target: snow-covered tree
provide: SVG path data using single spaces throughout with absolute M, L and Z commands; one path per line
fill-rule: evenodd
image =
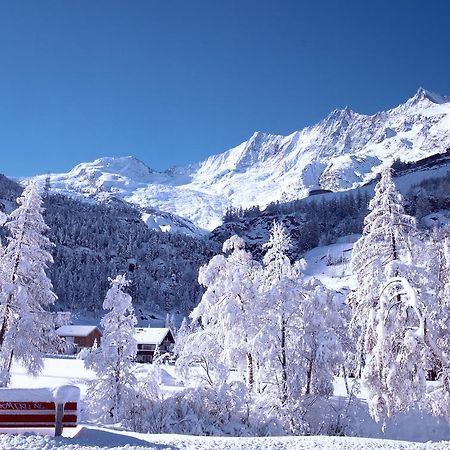
M 165 327 L 170 329 L 174 336 L 175 337 L 176 337 L 178 329 L 176 325 L 175 317 L 174 314 L 171 314 L 167 313 L 166 316 L 165 323 Z
M 176 363 L 177 369 L 181 376 L 186 380 L 200 381 L 201 384 L 206 384 L 210 386 L 219 386 L 226 382 L 230 368 L 223 362 L 222 354 L 225 350 L 222 342 L 218 339 L 219 333 L 215 325 L 210 323 L 205 325 L 195 324 L 192 325 L 192 331 L 181 345 L 175 348 L 177 355 L 177 359 Z M 191 366 L 195 366 L 193 370 L 191 372 Z M 202 370 L 198 372 L 197 368 Z
M 315 395 L 326 397 L 332 394 L 332 380 L 342 362 L 341 335 L 345 333 L 344 324 L 333 293 L 315 279 L 305 283 L 303 276 L 306 264 L 303 259 L 292 265 L 287 255 L 290 244 L 290 240 L 282 224 L 274 223 L 269 242 L 266 245 L 267 251 L 264 257 L 264 268 L 261 279 L 260 291 L 264 301 L 264 324 L 257 338 L 258 347 L 263 365 L 260 371 L 260 378 L 268 384 L 273 383 L 277 386 L 279 405 L 283 407 L 295 404 L 304 396 Z
M 343 360 L 340 339 L 345 333 L 345 327 L 334 294 L 317 280 L 305 282 L 303 275 L 305 264 L 303 260 L 292 264 L 287 255 L 291 241 L 283 226 L 276 223 L 273 228 L 262 266 L 251 258 L 241 238 L 234 236 L 224 243 L 223 250 L 225 254 L 213 257 L 207 266 L 201 267 L 199 280 L 207 288 L 200 303 L 191 315 L 193 322 L 179 349 L 178 367 L 184 371 L 193 363 L 203 369 L 203 379 L 217 395 L 231 386 L 230 369 L 237 369 L 243 376 L 248 394 L 248 423 L 267 414 L 272 420 L 279 421 L 291 431 L 300 432 L 306 430 L 298 411 L 307 409 L 305 399 L 314 403 L 318 396 L 325 399 L 332 394 L 332 380 Z M 180 329 L 188 328 L 185 323 Z
M 429 311 L 430 322 L 432 326 L 427 325 L 427 332 L 429 336 L 429 341 L 433 346 L 431 353 L 430 364 L 429 368 L 432 369 L 433 378 L 436 382 L 429 388 L 428 397 L 428 405 L 434 414 L 446 417 L 450 422 L 450 245 L 449 230 L 440 231 L 435 233 L 432 248 L 433 251 L 429 260 L 435 269 L 436 275 L 439 281 L 439 291 L 436 298 L 436 302 L 432 306 Z
M 92 408 L 99 418 L 112 423 L 124 421 L 132 409 L 135 396 L 135 390 L 137 381 L 132 369 L 137 350 L 134 328 L 137 322 L 132 304 L 131 296 L 124 292 L 124 288 L 129 284 L 124 275 L 118 275 L 115 279 L 111 279 L 111 286 L 106 295 L 103 305 L 104 310 L 109 310 L 100 321 L 103 329 L 103 335 L 99 347 L 91 352 L 85 359 L 85 367 L 92 369 L 97 375 L 97 379 L 89 386 L 88 397 Z
M 214 360 L 217 365 L 218 373 L 223 374 L 223 368 L 237 368 L 245 377 L 248 387 L 252 387 L 254 380 L 255 361 L 252 352 L 252 346 L 253 338 L 256 333 L 255 324 L 258 314 L 257 278 L 259 269 L 259 265 L 253 260 L 251 254 L 245 250 L 245 242 L 237 236 L 233 236 L 224 243 L 223 248 L 224 255 L 215 255 L 207 265 L 201 268 L 199 274 L 199 282 L 207 288 L 199 304 L 191 314 L 192 321 L 200 321 L 200 327 L 187 338 L 184 355 L 193 352 L 202 358 L 209 354 L 208 361 L 203 361 L 203 365 L 210 367 Z M 187 359 L 182 355 L 181 363 Z
M 264 269 L 261 275 L 260 291 L 264 300 L 264 316 L 268 319 L 260 331 L 258 338 L 260 351 L 268 351 L 269 358 L 267 358 L 265 366 L 269 366 L 269 371 L 274 373 L 277 381 L 279 398 L 281 405 L 285 405 L 289 397 L 288 378 L 289 366 L 292 361 L 288 361 L 289 338 L 288 333 L 289 323 L 299 310 L 300 296 L 304 295 L 302 291 L 302 273 L 305 267 L 304 259 L 292 266 L 287 254 L 291 244 L 290 239 L 282 223 L 274 223 L 269 240 L 264 246 L 267 250 L 263 259 Z
M 52 256 L 48 251 L 52 242 L 44 235 L 48 229 L 44 221 L 42 201 L 36 183 L 32 182 L 27 185 L 22 194 L 17 200 L 19 207 L 11 213 L 5 225 L 9 233 L 6 247 L 3 251 L 0 260 L 0 367 L 1 379 L 0 383 L 4 385 L 8 383 L 10 369 L 13 358 L 21 362 L 31 374 L 36 375 L 43 369 L 42 352 L 58 351 L 62 346 L 62 342 L 55 332 L 54 316 L 47 309 L 57 300 L 52 288 L 52 284 L 46 273 L 47 266 L 53 262 Z
M 177 337 L 180 336 L 183 338 L 187 337 L 190 334 L 191 330 L 190 324 L 188 318 L 185 317 L 184 316 L 180 326 L 177 331 Z M 176 345 L 178 343 L 175 343 L 175 347 Z
M 182 354 L 186 341 L 188 337 L 192 332 L 191 325 L 186 317 L 184 317 L 179 328 L 178 328 L 175 341 L 173 348 L 173 354 L 177 357 Z
M 386 168 L 382 173 L 382 178 L 375 188 L 375 195 L 369 204 L 369 213 L 365 219 L 362 237 L 354 245 L 351 264 L 358 286 L 351 300 L 354 316 L 353 325 L 366 329 L 370 311 L 379 304 L 380 291 L 386 281 L 385 269 L 388 263 L 411 253 L 410 242 L 410 230 L 415 231 L 416 226 L 413 218 L 405 214 L 401 197 L 396 189 L 391 177 L 390 169 Z M 367 337 L 364 332 L 359 335 L 359 350 L 363 353 Z
M 305 294 L 300 305 L 299 321 L 302 340 L 301 341 L 300 353 L 305 369 L 304 395 L 310 394 L 328 397 L 333 394 L 333 380 L 343 362 L 343 344 L 346 340 L 347 331 L 336 293 L 327 288 L 318 280 L 313 278 L 306 284 Z
M 383 420 L 399 411 L 407 409 L 412 405 L 421 403 L 425 397 L 425 369 L 432 345 L 428 328 L 433 326 L 426 314 L 435 297 L 436 283 L 424 263 L 420 263 L 417 254 L 423 246 L 418 234 L 414 218 L 405 213 L 401 197 L 392 180 L 389 168 L 384 168 L 381 179 L 375 188 L 375 195 L 369 204 L 369 213 L 366 218 L 362 237 L 356 242 L 353 250 L 352 267 L 358 286 L 350 301 L 354 314 L 352 325 L 360 331 L 359 348 L 364 362 L 363 379 L 368 388 L 370 413 L 377 420 Z

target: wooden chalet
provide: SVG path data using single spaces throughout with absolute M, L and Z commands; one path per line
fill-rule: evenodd
M 169 328 L 143 328 L 135 327 L 135 338 L 137 342 L 137 351 L 136 362 L 148 363 L 152 362 L 156 351 L 158 350 L 159 354 L 163 354 L 169 352 L 172 346 L 175 342 L 173 334 Z
M 67 346 L 66 351 L 67 354 L 73 354 L 77 353 L 84 348 L 92 348 L 96 340 L 98 345 L 100 345 L 102 334 L 97 326 L 83 325 L 64 325 L 57 329 L 56 333 L 65 340 Z

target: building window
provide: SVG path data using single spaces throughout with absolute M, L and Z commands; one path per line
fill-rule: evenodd
M 140 347 L 141 350 L 145 350 L 149 351 L 148 350 L 152 351 L 155 350 L 155 345 L 153 344 L 141 344 Z

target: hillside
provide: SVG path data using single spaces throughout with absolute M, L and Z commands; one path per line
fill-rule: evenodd
M 270 204 L 263 210 L 257 207 L 245 208 L 231 208 L 226 212 L 223 224 L 211 232 L 211 239 L 220 244 L 234 234 L 243 237 L 254 254 L 261 258 L 262 245 L 268 240 L 273 221 L 282 221 L 292 237 L 293 245 L 290 254 L 292 261 L 301 258 L 305 252 L 316 247 L 335 243 L 343 236 L 361 233 L 364 219 L 367 213 L 367 205 L 373 194 L 375 182 L 373 181 L 349 191 L 324 193 L 289 202 L 275 202 Z M 406 200 L 407 212 L 416 217 L 421 227 L 430 228 L 434 225 L 427 216 L 440 213 L 440 220 L 446 223 L 444 217 L 450 217 L 450 202 L 448 198 L 448 192 L 450 188 L 450 163 L 448 150 L 440 155 L 422 159 L 409 164 L 399 163 L 394 164 L 394 182 Z
M 108 278 L 124 272 L 132 282 L 129 289 L 134 301 L 139 320 L 146 322 L 154 313 L 164 318 L 166 311 L 183 314 L 189 312 L 198 301 L 202 291 L 197 282 L 198 268 L 207 261 L 212 253 L 212 246 L 206 238 L 195 238 L 179 233 L 166 233 L 149 229 L 141 219 L 141 210 L 123 201 L 111 199 L 105 203 L 82 202 L 60 195 L 49 195 L 44 198 L 45 220 L 50 229 L 47 235 L 55 245 L 52 250 L 54 264 L 49 267 L 48 272 L 59 300 L 55 306 L 58 310 L 68 310 L 78 314 L 98 316 L 109 283 Z M 0 209 L 8 213 L 17 206 L 15 200 L 21 194 L 21 187 L 5 177 L 0 177 Z M 5 230 L 0 228 L 0 236 L 5 237 Z

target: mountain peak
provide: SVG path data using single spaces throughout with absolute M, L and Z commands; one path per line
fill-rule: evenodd
M 427 101 L 437 104 L 442 104 L 448 102 L 449 98 L 443 96 L 437 93 L 432 92 L 420 86 L 414 96 L 406 102 L 409 103 L 416 104 L 420 102 Z
M 341 109 L 336 109 L 331 112 L 325 119 L 326 120 L 330 120 L 339 121 L 351 119 L 355 114 L 355 113 L 349 106 L 345 106 L 345 108 Z
M 261 131 L 255 131 L 252 135 L 248 140 L 247 142 L 249 143 L 252 142 L 260 141 L 266 138 L 268 134 Z
M 140 160 L 132 156 L 126 156 L 124 157 L 102 157 L 97 159 L 92 162 L 77 164 L 70 172 L 70 174 L 75 175 L 93 171 L 121 175 L 136 180 L 146 180 L 154 171 L 148 167 Z
M 336 109 L 334 110 L 318 124 L 321 128 L 329 131 L 330 132 L 334 132 L 339 129 L 346 128 L 353 119 L 356 114 L 347 106 L 343 109 Z
M 102 157 L 95 160 L 92 164 L 106 167 L 117 168 L 141 167 L 150 170 L 142 161 L 137 158 L 133 156 L 124 156 L 122 157 Z

